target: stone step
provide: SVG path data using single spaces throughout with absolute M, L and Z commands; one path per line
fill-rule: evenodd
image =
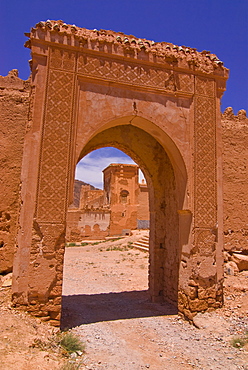
M 138 240 L 139 241 L 143 241 L 141 242 L 149 243 L 149 237 L 143 237 Z
M 139 245 L 145 247 L 149 247 L 149 243 L 141 241 L 142 240 L 140 240 L 135 242 L 132 244 Z
M 141 239 L 133 243 L 132 246 L 137 249 L 139 249 L 145 251 L 149 251 L 149 238 L 147 239 L 141 238 Z
M 149 248 L 148 247 L 144 247 L 139 245 L 134 245 L 133 243 L 133 248 L 147 252 L 149 251 Z

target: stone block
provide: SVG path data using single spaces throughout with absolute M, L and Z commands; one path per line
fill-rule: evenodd
M 194 300 L 190 300 L 189 302 L 189 306 L 190 310 L 194 312 L 195 311 L 199 312 L 204 311 L 208 308 L 208 305 L 207 300 L 204 300 L 196 299 Z
M 198 290 L 197 287 L 190 286 L 189 289 L 189 297 L 190 299 L 194 299 L 197 298 L 198 294 Z
M 216 291 L 215 287 L 211 287 L 213 288 L 205 288 L 207 289 L 199 288 L 198 291 L 198 297 L 199 299 L 216 298 Z
M 239 271 L 239 269 L 237 265 L 234 261 L 230 261 L 226 263 L 225 262 L 224 269 L 225 273 L 228 275 L 234 275 L 238 273 Z
M 60 326 L 60 322 L 61 321 L 57 320 L 52 319 L 54 320 L 49 320 L 49 324 L 53 326 L 58 327 Z
M 181 311 L 186 318 L 191 321 L 193 320 L 194 314 L 194 313 L 187 309 L 184 309 Z
M 239 253 L 233 253 L 231 259 L 237 266 L 237 267 L 239 271 L 248 270 L 248 255 L 246 255 Z
M 12 273 L 10 273 L 6 275 L 2 278 L 2 287 L 11 287 L 12 285 Z
M 227 262 L 231 259 L 231 258 L 230 254 L 226 251 L 223 252 L 224 261 Z
M 55 320 L 59 320 L 61 319 L 61 315 L 60 310 L 58 311 L 49 311 L 50 318 Z
M 178 307 L 181 307 L 188 308 L 188 300 L 187 295 L 182 292 L 179 292 L 178 295 Z

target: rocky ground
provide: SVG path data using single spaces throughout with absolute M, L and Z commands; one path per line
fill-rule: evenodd
M 0 288 L 0 370 L 62 369 L 123 370 L 138 370 L 145 369 L 160 370 L 169 369 L 173 370 L 190 369 L 212 370 L 217 369 L 233 370 L 238 369 L 248 370 L 248 345 L 242 346 L 241 340 L 248 329 L 248 271 L 244 271 L 234 276 L 225 276 L 225 306 L 221 309 L 208 313 L 196 315 L 194 326 L 178 316 L 175 308 L 167 304 L 153 304 L 148 301 L 147 286 L 148 253 L 131 248 L 131 243 L 141 235 L 136 235 L 128 238 L 91 245 L 70 247 L 66 248 L 64 275 L 62 329 L 69 329 L 85 343 L 86 347 L 85 353 L 82 357 L 74 353 L 69 359 L 64 357 L 58 345 L 56 329 L 52 328 L 36 319 L 10 308 L 10 287 Z M 233 347 L 232 340 L 239 337 L 238 347 Z

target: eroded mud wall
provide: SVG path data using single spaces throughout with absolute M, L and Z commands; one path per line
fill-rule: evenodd
M 20 177 L 25 129 L 27 120 L 29 101 L 29 83 L 18 78 L 18 70 L 11 70 L 7 77 L 0 76 L 0 138 L 1 142 L 0 159 L 0 168 L 1 172 L 0 179 L 0 267 L 0 273 L 6 273 L 12 271 L 13 261 L 13 257 L 15 245 L 17 229 L 17 225 L 19 210 L 19 205 Z
M 25 133 L 25 129 L 28 118 L 29 94 L 29 83 L 18 78 L 18 70 L 11 70 L 6 77 L 0 76 L 0 117 L 1 139 L 0 164 L 1 173 L 0 182 L 1 186 L 0 199 L 0 273 L 5 273 L 12 270 L 14 249 L 17 230 L 17 223 L 19 211 L 19 202 L 20 176 L 22 157 L 23 143 Z M 248 142 L 248 119 L 244 110 L 240 110 L 236 117 L 234 114 L 232 108 L 228 108 L 222 116 L 223 142 L 223 176 L 224 210 L 224 249 L 228 251 L 233 251 L 237 250 L 248 251 L 248 216 L 247 209 L 248 197 L 247 174 Z
M 240 110 L 236 117 L 234 114 L 232 108 L 228 107 L 222 117 L 223 143 L 223 183 L 224 205 L 224 247 L 226 251 L 244 251 L 248 252 L 248 213 L 247 211 L 248 197 L 248 119 L 244 110 Z

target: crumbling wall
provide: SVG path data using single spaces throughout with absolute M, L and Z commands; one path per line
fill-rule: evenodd
M 224 249 L 229 252 L 238 251 L 242 251 L 248 254 L 248 213 L 247 209 L 248 201 L 248 129 L 248 119 L 246 116 L 246 111 L 242 110 L 239 111 L 237 116 L 234 115 L 232 108 L 227 108 L 222 117 L 223 141 L 223 183 L 224 205 Z
M 1 142 L 0 161 L 0 171 L 1 169 L 0 183 L 0 273 L 6 273 L 12 270 L 14 249 L 17 231 L 17 225 L 19 210 L 19 205 L 20 177 L 25 129 L 27 121 L 29 102 L 29 82 L 18 79 L 18 70 L 11 70 L 7 77 L 0 76 L 0 138 Z
M 81 187 L 80 198 L 80 204 L 79 208 L 83 209 L 87 207 L 89 208 L 94 207 L 92 208 L 102 207 L 104 204 L 104 199 L 105 199 L 104 195 L 104 191 L 99 189 L 92 190 L 91 187 L 91 185 L 84 185 Z
M 111 211 L 110 225 L 109 227 L 111 236 L 123 235 L 124 230 L 133 230 L 137 228 L 137 209 L 139 189 L 138 178 L 138 166 L 133 164 L 111 164 L 103 170 L 104 176 L 104 189 L 106 193 L 106 198 L 109 199 L 109 203 Z
M 150 217 L 149 210 L 149 197 L 147 184 L 144 182 L 141 183 L 143 184 L 139 184 L 138 202 L 137 211 L 137 227 L 140 229 L 145 228 L 143 229 L 149 228 L 149 221 Z
M 0 76 L 0 118 L 1 140 L 0 165 L 1 171 L 0 183 L 1 187 L 0 198 L 0 273 L 5 273 L 12 270 L 13 258 L 17 229 L 17 223 L 19 211 L 19 203 L 20 177 L 23 147 L 23 143 L 28 114 L 30 85 L 28 81 L 24 81 L 18 78 L 18 70 L 11 70 L 7 77 Z M 223 140 L 223 183 L 224 205 L 224 249 L 229 252 L 242 251 L 248 254 L 248 217 L 247 206 L 248 202 L 247 169 L 248 147 L 248 119 L 244 110 L 240 110 L 235 117 L 232 108 L 227 108 L 222 116 Z M 148 203 L 144 206 L 148 211 Z M 141 213 L 141 206 L 137 208 Z M 140 197 L 138 204 L 142 203 Z
M 67 219 L 66 238 L 67 242 L 81 242 L 84 238 L 91 239 L 103 239 L 109 235 L 109 227 L 111 210 L 102 208 L 96 209 L 74 209 L 69 209 L 67 213 Z

